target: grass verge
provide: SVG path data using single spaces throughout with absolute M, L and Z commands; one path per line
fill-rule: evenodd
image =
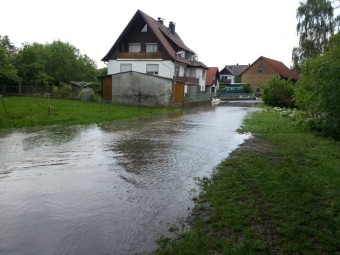
M 0 129 L 16 127 L 28 127 L 60 124 L 63 125 L 86 124 L 106 122 L 125 119 L 149 116 L 149 115 L 163 113 L 169 111 L 168 109 L 152 107 L 145 107 L 131 106 L 107 103 L 84 102 L 72 100 L 37 97 L 7 97 L 3 99 L 4 105 L 0 103 Z
M 217 166 L 212 177 L 208 179 L 201 180 L 202 191 L 190 218 L 191 230 L 184 232 L 177 232 L 177 239 L 159 238 L 159 247 L 154 254 L 340 254 L 340 142 L 316 136 L 291 122 L 289 117 L 284 117 L 272 111 L 265 110 L 253 114 L 245 120 L 242 131 L 254 133 L 254 137 L 246 142 L 228 158 Z

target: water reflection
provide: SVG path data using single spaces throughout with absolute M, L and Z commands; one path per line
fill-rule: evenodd
M 169 235 L 168 228 L 169 224 L 177 223 L 177 219 L 189 215 L 187 208 L 194 205 L 190 198 L 194 195 L 191 191 L 197 187 L 194 178 L 209 175 L 214 167 L 243 141 L 248 136 L 235 133 L 245 115 L 253 109 L 244 107 L 213 107 L 205 105 L 156 118 L 117 122 L 111 124 L 73 127 L 55 127 L 26 132 L 14 132 L 0 138 L 0 159 L 1 163 L 0 180 L 0 253 L 7 254 L 133 254 L 139 252 L 150 251 L 156 247 L 154 241 L 160 234 Z

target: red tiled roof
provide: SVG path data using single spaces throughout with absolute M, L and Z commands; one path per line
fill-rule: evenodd
M 297 80 L 298 78 L 298 77 L 297 73 L 291 70 L 281 62 L 276 60 L 271 59 L 266 57 L 261 56 L 261 57 L 257 59 L 257 60 L 241 73 L 242 74 L 247 70 L 255 63 L 261 59 L 267 63 L 267 64 L 273 68 L 273 70 L 277 72 L 281 77 L 286 78 L 291 78 Z
M 281 76 L 285 78 L 299 79 L 295 72 L 291 71 L 287 66 L 285 66 L 282 62 L 271 59 L 270 58 L 262 57 L 262 59 L 266 62 Z
M 115 48 L 117 47 L 123 38 L 130 28 L 133 22 L 133 20 L 140 16 L 144 19 L 148 26 L 153 32 L 171 58 L 175 61 L 187 64 L 194 67 L 201 67 L 206 68 L 208 67 L 201 62 L 197 61 L 191 61 L 177 56 L 175 51 L 171 45 L 170 42 L 174 44 L 179 48 L 187 51 L 192 53 L 196 53 L 194 51 L 187 47 L 176 32 L 173 34 L 171 33 L 169 28 L 162 24 L 143 12 L 139 10 L 137 11 L 128 24 L 114 44 L 109 51 L 104 57 L 101 61 L 108 61 L 110 56 Z
M 216 75 L 218 78 L 219 71 L 218 67 L 209 67 L 207 71 L 206 72 L 206 85 L 209 86 L 213 85 L 213 81 L 216 80 Z

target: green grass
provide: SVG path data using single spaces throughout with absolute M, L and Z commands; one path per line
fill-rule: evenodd
M 154 114 L 158 114 L 168 112 L 168 109 L 152 107 L 143 107 L 104 103 L 84 102 L 74 100 L 58 99 L 38 97 L 5 97 L 3 100 L 5 108 L 0 100 L 0 129 L 3 129 L 15 127 L 26 127 L 50 125 L 63 125 L 86 124 L 108 122 L 125 119 L 143 117 Z
M 186 232 L 177 232 L 178 238 L 174 239 L 161 238 L 156 254 L 340 254 L 340 142 L 316 136 L 293 124 L 289 118 L 266 110 L 252 114 L 245 122 L 242 131 L 254 133 L 256 137 L 250 140 L 217 167 L 211 179 L 201 180 L 202 190 L 192 217 L 191 230 Z

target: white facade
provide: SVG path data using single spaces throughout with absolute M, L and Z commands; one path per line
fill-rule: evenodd
M 121 65 L 127 65 L 131 64 L 132 70 L 129 71 L 133 71 L 143 73 L 147 73 L 147 65 L 158 65 L 158 75 L 162 77 L 171 78 L 171 80 L 174 76 L 175 66 L 173 62 L 172 61 L 154 60 L 146 60 L 132 59 L 134 60 L 128 59 L 130 60 L 110 60 L 108 63 L 108 75 L 112 74 L 116 74 L 121 72 Z
M 199 68 L 187 68 L 184 64 L 180 63 L 176 63 L 172 61 L 168 60 L 149 60 L 131 59 L 126 60 L 109 60 L 108 65 L 108 75 L 115 74 L 128 71 L 132 71 L 142 73 L 147 73 L 150 66 L 155 67 L 155 64 L 158 68 L 158 73 L 150 73 L 155 74 L 162 77 L 173 79 L 175 74 L 175 65 L 179 67 L 178 74 L 175 75 L 182 76 L 198 78 L 199 82 L 199 90 L 203 92 L 205 91 L 205 85 L 206 73 L 205 69 Z
M 230 80 L 232 84 L 235 83 L 235 76 L 233 75 L 227 74 L 229 75 L 223 74 L 220 75 L 220 80 L 223 80 L 221 81 L 226 80 Z

